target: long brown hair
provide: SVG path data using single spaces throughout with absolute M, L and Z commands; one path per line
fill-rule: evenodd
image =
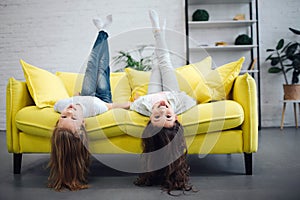
M 170 195 L 172 190 L 177 190 L 188 191 L 192 190 L 192 185 L 189 184 L 189 177 L 190 169 L 187 163 L 187 149 L 185 141 L 183 132 L 184 132 L 182 125 L 176 120 L 175 126 L 171 128 L 167 128 L 163 127 L 160 128 L 153 126 L 150 121 L 143 132 L 142 145 L 143 153 L 148 153 L 156 151 L 162 148 L 166 147 L 165 151 L 159 154 L 159 156 L 151 156 L 151 154 L 146 157 L 144 162 L 147 172 L 140 174 L 138 178 L 134 183 L 139 186 L 144 185 L 148 186 L 153 185 L 161 185 L 162 189 L 167 191 Z M 169 157 L 178 158 L 166 166 L 160 169 L 152 171 L 154 165 L 155 167 L 162 160 L 168 159 Z M 176 140 L 174 145 L 169 145 L 172 140 Z
M 65 188 L 66 188 L 72 191 L 88 188 L 87 181 L 87 175 L 89 170 L 90 160 L 90 154 L 88 150 L 87 132 L 83 124 L 80 129 L 74 133 L 68 129 L 60 127 L 55 126 L 51 140 L 51 151 L 50 160 L 48 166 L 50 169 L 50 174 L 48 180 L 48 187 L 55 189 L 57 192 Z

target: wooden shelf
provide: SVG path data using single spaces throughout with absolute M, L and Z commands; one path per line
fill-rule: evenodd
M 260 71 L 258 70 L 243 70 L 243 68 L 240 72 L 240 74 L 249 73 L 257 73 Z
M 229 4 L 244 3 L 250 3 L 254 0 L 188 0 L 188 4 L 190 5 L 205 4 Z
M 257 48 L 257 45 L 228 45 L 224 46 L 205 46 L 193 47 L 189 48 L 191 52 L 192 51 L 195 51 L 204 50 L 202 49 L 207 50 L 212 50 L 216 51 L 221 50 L 238 50 L 236 51 L 243 50 L 250 50 L 254 48 Z
M 189 27 L 194 28 L 217 28 L 234 27 L 247 27 L 252 25 L 256 23 L 258 21 L 254 20 L 237 20 L 239 21 L 231 20 L 226 20 L 222 21 L 188 21 Z

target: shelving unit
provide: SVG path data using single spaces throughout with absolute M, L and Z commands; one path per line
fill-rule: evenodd
M 213 67 L 215 68 L 229 62 L 238 60 L 240 57 L 245 56 L 245 61 L 241 73 L 249 73 L 255 78 L 258 88 L 259 129 L 261 126 L 260 91 L 259 43 L 258 20 L 258 0 L 185 0 L 186 38 L 186 64 L 196 62 L 210 55 L 213 60 Z M 209 14 L 209 21 L 192 21 L 192 15 L 196 9 L 205 9 Z M 246 34 L 253 39 L 253 45 L 235 45 L 234 43 L 237 36 L 242 34 Z M 238 14 L 245 14 L 245 20 L 233 20 L 234 16 Z M 257 60 L 254 69 L 249 70 L 250 65 L 255 58 Z M 223 46 L 215 46 L 216 42 L 226 42 L 227 44 Z
M 227 20 L 222 21 L 220 20 L 218 21 L 209 21 L 211 22 L 205 21 L 189 21 L 188 23 L 190 28 L 213 28 L 219 27 L 217 28 L 224 27 L 247 27 L 256 23 L 258 21 L 254 20 L 241 20 L 237 21 Z
M 191 51 L 195 51 L 204 49 L 207 50 L 212 50 L 216 51 L 221 50 L 219 51 L 228 50 L 234 50 L 232 51 L 237 50 L 237 51 L 242 50 L 248 50 L 246 51 L 253 49 L 253 48 L 257 48 L 257 45 L 228 45 L 224 46 L 206 46 L 192 47 L 188 49 Z

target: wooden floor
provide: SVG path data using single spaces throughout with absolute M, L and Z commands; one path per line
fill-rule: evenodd
M 189 199 L 206 200 L 231 200 L 235 199 L 252 200 L 267 199 L 300 200 L 300 129 L 290 128 L 284 128 L 281 132 L 280 128 L 270 128 L 260 130 L 259 135 L 259 151 L 253 155 L 253 176 L 248 176 L 244 175 L 244 164 L 243 155 L 210 155 L 200 159 L 197 155 L 189 156 L 189 161 L 191 168 L 191 182 L 198 191 L 194 193 L 190 192 L 177 198 L 181 200 Z M 23 155 L 22 175 L 13 175 L 12 170 L 12 155 L 8 153 L 7 154 L 5 132 L 0 133 L 0 157 L 1 161 L 0 170 L 0 199 L 7 200 L 14 199 L 21 200 L 28 199 L 32 200 L 37 199 L 75 199 L 120 200 L 118 199 L 139 200 L 176 199 L 161 191 L 159 187 L 138 187 L 132 184 L 137 175 L 118 171 L 104 165 L 96 159 L 93 160 L 89 177 L 90 188 L 86 190 L 75 192 L 63 191 L 65 192 L 56 192 L 47 188 L 46 185 L 49 171 L 45 168 L 49 159 L 49 155 L 41 154 L 33 154 Z M 120 161 L 120 164 L 126 162 L 126 157 Z

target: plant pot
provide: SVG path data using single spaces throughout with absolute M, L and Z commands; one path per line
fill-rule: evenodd
M 300 84 L 292 84 L 288 85 L 284 84 L 283 86 L 284 92 L 284 100 L 300 100 Z

